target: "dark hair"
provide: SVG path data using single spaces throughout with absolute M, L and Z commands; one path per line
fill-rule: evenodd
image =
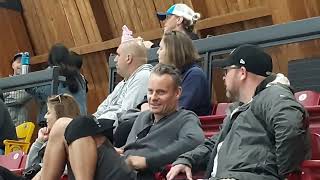
M 63 44 L 59 43 L 54 45 L 53 45 L 50 51 L 48 59 L 48 65 L 51 66 L 59 66 L 60 68 L 60 75 L 64 76 L 66 77 L 66 81 L 61 83 L 66 87 L 67 86 L 70 92 L 74 93 L 78 92 L 79 88 L 79 84 L 83 86 L 84 88 L 84 83 L 78 67 L 75 66 L 72 59 L 73 59 L 74 55 L 69 55 L 69 51 L 68 50 Z
M 180 72 L 177 68 L 172 65 L 165 64 L 159 63 L 153 68 L 153 69 L 151 73 L 153 74 L 162 75 L 166 75 L 164 74 L 170 75 L 176 87 L 176 88 L 180 87 L 182 82 Z
M 83 62 L 81 55 L 80 55 L 75 52 L 71 51 L 69 57 L 70 61 L 70 65 L 72 65 L 76 67 L 80 70 L 82 66 Z
M 166 62 L 175 66 L 180 70 L 181 70 L 186 66 L 195 63 L 199 60 L 200 57 L 196 49 L 193 45 L 192 40 L 185 34 L 181 32 L 177 31 L 170 31 L 172 32 L 167 32 L 163 34 L 162 40 L 165 45 L 165 62 Z
M 183 27 L 185 31 L 190 33 L 193 32 L 195 24 L 196 23 L 191 23 L 191 21 L 184 18 L 182 22 L 183 26 Z
M 22 57 L 23 53 L 22 52 L 18 52 L 20 53 L 15 54 L 12 60 L 11 64 L 15 62 L 17 59 Z
M 48 65 L 51 66 L 58 66 L 62 63 L 66 61 L 68 59 L 69 53 L 68 49 L 61 43 L 56 43 L 58 44 L 53 45 L 50 50 L 48 58 Z

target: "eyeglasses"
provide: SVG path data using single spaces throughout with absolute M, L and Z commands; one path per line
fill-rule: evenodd
M 224 76 L 226 76 L 228 74 L 229 70 L 234 69 L 239 69 L 240 67 L 232 65 L 232 66 L 227 67 L 223 68 L 224 72 Z

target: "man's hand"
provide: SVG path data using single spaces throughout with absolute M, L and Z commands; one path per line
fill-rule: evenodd
M 137 156 L 129 156 L 128 158 L 127 156 L 126 163 L 129 164 L 127 165 L 133 169 L 138 170 L 139 170 L 147 168 L 146 158 L 145 157 Z
M 118 148 L 114 147 L 114 148 L 119 155 L 123 156 L 124 150 L 122 148 Z
M 168 173 L 166 177 L 167 179 L 168 180 L 173 180 L 175 176 L 176 176 L 180 173 L 185 173 L 188 180 L 192 180 L 192 176 L 191 169 L 190 167 L 182 164 L 178 164 L 178 165 L 173 166 Z

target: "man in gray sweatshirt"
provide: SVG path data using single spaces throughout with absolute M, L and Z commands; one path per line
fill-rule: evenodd
M 61 171 L 67 160 L 71 167 L 69 179 L 103 180 L 108 179 L 119 180 L 124 178 L 123 174 L 116 175 L 115 172 L 108 170 L 110 167 L 119 168 L 127 167 L 130 168 L 130 173 L 126 172 L 126 179 L 153 179 L 154 172 L 159 171 L 161 167 L 173 162 L 179 155 L 189 150 L 191 150 L 204 141 L 204 137 L 199 120 L 196 114 L 190 111 L 178 108 L 178 101 L 181 94 L 181 82 L 179 70 L 169 65 L 158 64 L 152 71 L 148 84 L 148 100 L 150 111 L 142 112 L 137 118 L 129 135 L 126 145 L 122 148 L 111 148 L 110 137 L 103 133 L 104 125 L 105 120 L 97 119 L 95 120 L 98 127 L 93 128 L 80 121 L 73 120 L 67 127 L 64 134 L 63 143 L 52 143 L 59 151 L 55 151 L 55 154 L 51 154 L 51 140 L 56 138 L 61 131 L 53 126 L 47 149 L 44 160 L 44 165 L 41 176 L 48 180 L 55 179 L 61 175 Z
M 142 40 L 137 38 L 121 43 L 117 50 L 117 55 L 115 59 L 117 71 L 118 74 L 124 78 L 115 88 L 111 94 L 100 104 L 96 111 L 93 115 L 98 119 L 106 119 L 115 120 L 115 126 L 118 126 L 118 117 L 123 113 L 129 109 L 133 108 L 143 101 L 143 99 L 147 92 L 147 85 L 152 65 L 147 64 L 147 48 L 143 45 Z

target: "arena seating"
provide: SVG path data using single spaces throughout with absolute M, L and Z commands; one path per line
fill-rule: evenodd
M 307 160 L 302 163 L 301 168 L 301 172 L 293 173 L 288 176 L 287 180 L 315 180 L 320 179 L 320 117 L 320 93 L 312 91 L 303 91 L 295 93 L 295 96 L 300 103 L 304 105 L 309 115 L 307 119 L 311 133 L 312 149 L 312 156 L 311 160 Z M 226 115 L 226 110 L 230 103 L 219 103 L 216 107 L 213 115 L 199 117 L 206 137 L 210 137 L 218 133 L 221 125 Z M 171 169 L 171 165 L 167 165 L 161 173 L 156 173 L 156 180 L 164 180 L 167 172 Z M 203 171 L 199 172 L 193 172 L 193 179 L 200 179 L 204 177 L 204 172 Z M 186 179 L 185 175 L 180 175 L 175 178 L 175 180 L 182 180 Z
M 202 126 L 203 132 L 204 130 L 205 137 L 209 138 L 210 137 L 213 135 L 218 134 L 218 133 L 220 130 L 220 126 L 221 126 L 226 115 L 226 111 L 230 103 L 218 103 L 215 107 L 213 111 L 213 114 L 208 116 L 200 116 L 199 118 Z
M 320 133 L 320 93 L 314 91 L 310 91 L 308 90 L 306 91 L 302 91 L 295 93 L 295 96 L 298 101 L 304 106 L 308 113 L 308 121 L 311 132 Z
M 20 151 L 14 151 L 16 152 L 12 152 L 7 155 L 0 155 L 0 166 L 4 167 L 15 173 L 19 175 L 21 175 L 23 170 L 24 170 L 27 158 L 27 156 L 24 152 Z
M 314 91 L 310 91 L 309 90 L 305 91 L 300 91 L 295 93 L 295 97 L 300 103 L 306 107 L 307 106 L 313 106 L 320 105 L 320 93 Z

